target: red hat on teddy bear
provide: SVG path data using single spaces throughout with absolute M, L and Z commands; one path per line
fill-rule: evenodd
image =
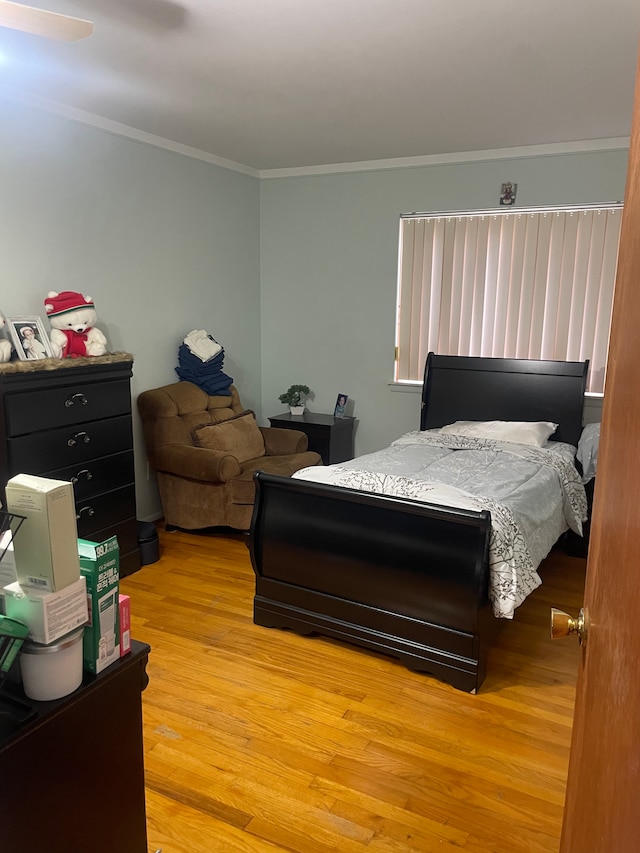
M 58 316 L 67 312 L 76 310 L 79 308 L 95 308 L 93 301 L 84 297 L 80 292 L 64 291 L 54 296 L 48 296 L 44 301 L 45 310 L 48 317 Z

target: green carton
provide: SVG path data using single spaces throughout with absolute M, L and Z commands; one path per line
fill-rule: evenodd
M 97 543 L 82 539 L 78 539 L 78 551 L 81 573 L 86 579 L 89 621 L 85 628 L 83 640 L 83 661 L 84 669 L 96 674 L 120 658 L 119 635 L 119 550 L 117 537 L 113 536 L 101 543 Z

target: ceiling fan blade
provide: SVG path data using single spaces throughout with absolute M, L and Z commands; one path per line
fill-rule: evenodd
M 49 38 L 71 41 L 82 39 L 91 35 L 94 30 L 94 24 L 89 21 L 27 6 L 7 0 L 0 0 L 0 27 L 5 27 Z

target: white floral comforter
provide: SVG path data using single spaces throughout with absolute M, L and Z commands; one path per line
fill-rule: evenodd
M 387 448 L 339 465 L 315 466 L 296 472 L 293 477 L 382 494 L 406 497 L 431 503 L 475 510 L 488 509 L 492 518 L 489 559 L 490 571 L 490 598 L 495 616 L 512 619 L 515 610 L 542 581 L 536 569 L 562 533 L 570 528 L 580 535 L 588 512 L 584 488 L 574 464 L 575 447 L 558 442 L 547 442 L 544 448 L 443 434 L 438 430 L 407 433 Z

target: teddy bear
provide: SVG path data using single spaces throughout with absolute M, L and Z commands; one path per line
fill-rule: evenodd
M 8 362 L 11 358 L 12 348 L 11 342 L 3 338 L 0 338 L 0 363 Z M 0 312 L 0 330 L 4 328 L 6 323 L 4 316 Z
M 92 298 L 75 291 L 56 292 L 51 290 L 44 301 L 45 310 L 52 328 L 51 341 L 55 357 L 63 358 L 75 358 L 83 356 L 100 356 L 107 352 L 107 340 L 103 333 L 93 325 L 98 318 Z

